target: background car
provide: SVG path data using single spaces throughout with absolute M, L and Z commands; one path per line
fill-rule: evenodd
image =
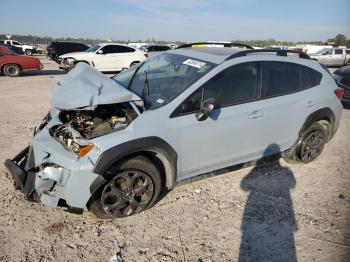
M 161 52 L 167 51 L 172 49 L 170 48 L 172 47 L 165 45 L 160 45 L 150 44 L 148 45 L 144 45 L 139 48 L 141 50 L 147 53 L 149 58 Z
M 57 59 L 60 55 L 66 54 L 68 53 L 86 51 L 89 47 L 86 45 L 81 43 L 75 42 L 59 41 L 55 41 L 57 42 L 52 42 L 48 45 L 46 49 L 47 51 L 47 56 L 54 61 L 59 62 Z
M 333 76 L 339 86 L 343 88 L 345 92 L 344 91 L 344 95 L 342 101 L 345 104 L 343 105 L 349 106 L 350 104 L 350 65 L 343 67 L 336 70 L 333 74 Z
M 34 55 L 32 54 L 36 53 L 36 47 L 31 45 L 25 44 L 23 44 L 17 41 L 13 40 L 1 40 L 0 43 L 6 44 L 7 45 L 11 45 L 16 47 L 21 48 L 24 53 L 29 56 Z
M 0 42 L 0 46 L 3 46 L 14 52 L 19 55 L 24 55 L 23 49 L 19 47 L 7 44 L 5 44 L 1 43 L 1 40 Z
M 17 76 L 19 75 L 21 71 L 30 70 L 39 70 L 43 69 L 43 66 L 39 59 L 32 57 L 19 55 L 15 53 L 7 48 L 2 46 L 0 46 L 0 66 L 1 72 L 8 76 L 12 77 Z
M 90 48 L 84 52 L 79 52 L 66 54 L 59 57 L 61 62 L 59 67 L 67 71 L 75 67 L 76 63 L 82 62 L 86 63 L 97 69 L 98 71 L 105 72 L 112 72 L 121 71 L 134 65 L 146 59 L 148 54 L 143 51 L 125 45 L 114 43 L 100 43 Z
M 320 62 L 328 66 L 344 66 L 344 65 L 348 64 L 350 58 L 348 54 L 347 56 L 346 49 L 340 48 L 326 48 L 321 50 L 317 53 L 309 56 L 311 57 L 311 58 Z

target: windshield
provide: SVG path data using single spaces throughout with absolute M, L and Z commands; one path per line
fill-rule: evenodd
M 134 92 L 144 100 L 145 109 L 154 109 L 164 106 L 180 94 L 191 85 L 215 67 L 215 64 L 208 62 L 180 55 L 164 53 L 146 60 L 141 66 L 135 66 L 128 69 L 113 77 L 115 81 Z
M 86 52 L 94 52 L 98 50 L 102 45 L 97 44 L 87 49 Z
M 19 54 L 17 53 L 11 49 L 10 48 L 9 46 L 7 49 L 10 54 L 16 56 Z
M 331 54 L 332 54 L 333 49 L 327 48 L 323 48 L 325 49 L 322 49 L 316 52 L 316 54 L 322 55 Z

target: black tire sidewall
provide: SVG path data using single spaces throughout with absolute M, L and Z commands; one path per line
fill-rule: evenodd
M 324 147 L 326 143 L 327 137 L 327 133 L 320 123 L 316 122 L 317 123 L 314 123 L 303 132 L 296 148 L 296 155 L 299 161 L 303 163 L 309 163 L 315 160 L 322 154 Z M 303 161 L 301 157 L 301 152 L 303 144 L 305 140 L 310 134 L 311 133 L 316 131 L 320 131 L 323 135 L 323 141 L 319 155 L 315 158 L 309 161 Z
M 141 156 L 137 156 L 123 161 L 117 165 L 110 168 L 112 174 L 107 175 L 106 179 L 108 182 L 102 186 L 96 191 L 92 197 L 92 201 L 88 207 L 89 211 L 93 213 L 96 217 L 104 219 L 118 218 L 104 211 L 101 202 L 101 195 L 106 185 L 111 180 L 120 173 L 125 171 L 132 170 L 137 170 L 142 172 L 148 175 L 152 180 L 154 187 L 154 192 L 152 198 L 149 203 L 143 211 L 152 207 L 157 201 L 160 195 L 162 182 L 159 170 L 156 167 L 147 157 Z
M 5 75 L 11 77 L 15 77 L 19 75 L 20 71 L 20 67 L 18 65 L 14 64 L 7 64 L 6 66 L 5 64 L 3 71 Z M 8 72 L 8 69 L 12 67 L 15 67 L 16 69 L 16 73 L 14 74 L 10 74 L 12 73 Z

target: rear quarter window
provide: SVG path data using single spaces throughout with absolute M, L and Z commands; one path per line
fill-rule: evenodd
M 319 72 L 311 68 L 304 66 L 300 65 L 301 75 L 301 89 L 307 89 L 319 85 L 322 79 L 322 74 Z

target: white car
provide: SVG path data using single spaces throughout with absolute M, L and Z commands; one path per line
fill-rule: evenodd
M 23 52 L 27 55 L 30 56 L 34 53 L 36 53 L 36 47 L 31 45 L 23 44 L 17 41 L 13 40 L 2 40 L 0 43 L 2 43 L 6 45 L 11 45 L 17 47 L 22 48 Z
M 79 62 L 83 62 L 88 64 L 95 68 L 99 71 L 104 72 L 110 72 L 121 71 L 134 65 L 140 62 L 145 60 L 148 54 L 142 51 L 125 45 L 114 43 L 100 43 L 89 48 L 88 50 L 81 52 L 70 53 L 59 56 L 60 68 L 68 71 L 73 68 Z

